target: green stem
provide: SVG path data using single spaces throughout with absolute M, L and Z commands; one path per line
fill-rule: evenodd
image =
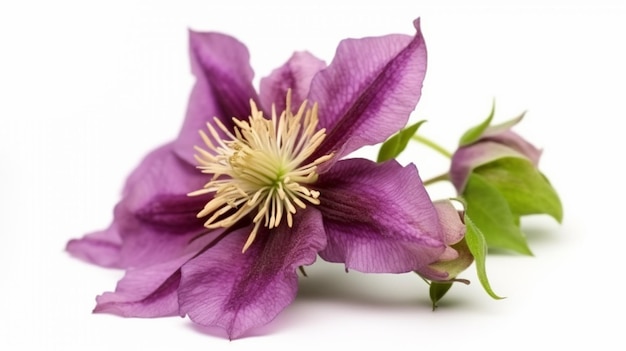
M 452 158 L 452 153 L 451 153 L 444 148 L 432 141 L 431 140 L 419 135 L 416 134 L 412 136 L 413 140 L 421 143 L 427 146 L 436 151 L 442 155 L 448 158 Z
M 433 184 L 440 181 L 449 181 L 449 175 L 448 173 L 444 173 L 439 175 L 424 181 L 423 180 L 423 185 L 426 186 Z

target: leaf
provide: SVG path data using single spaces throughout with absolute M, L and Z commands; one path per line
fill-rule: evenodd
M 379 151 L 377 162 L 383 162 L 392 159 L 396 158 L 406 147 L 412 136 L 416 133 L 418 129 L 426 120 L 422 120 L 410 126 L 406 127 L 391 137 L 383 143 Z
M 499 248 L 509 250 L 528 255 L 533 255 L 527 244 L 525 236 L 520 229 L 516 219 L 509 206 L 506 199 L 501 195 L 498 189 L 488 183 L 486 179 L 476 173 L 472 173 L 469 178 L 465 189 L 463 193 L 463 197 L 466 204 L 466 214 L 471 217 L 476 225 L 481 228 L 489 248 Z
M 466 213 L 464 220 L 466 225 L 466 233 L 465 237 L 470 251 L 474 257 L 476 265 L 478 279 L 486 292 L 494 299 L 502 299 L 503 297 L 498 296 L 491 287 L 487 277 L 486 268 L 487 244 L 485 237 L 481 231 Z
M 523 112 L 518 116 L 512 119 L 496 125 L 492 125 L 487 128 L 483 133 L 482 137 L 486 137 L 496 135 L 505 131 L 510 130 L 514 126 L 520 122 L 523 118 L 526 112 Z
M 489 126 L 494 116 L 495 110 L 495 100 L 492 105 L 492 108 L 490 113 L 486 120 L 485 119 L 482 123 L 467 130 L 460 139 L 459 144 L 460 147 L 468 145 L 478 140 Z
M 453 283 L 451 282 L 442 282 L 432 281 L 430 284 L 429 293 L 432 304 L 433 312 L 437 308 L 437 304 L 443 297 L 451 287 Z
M 544 175 L 527 159 L 515 158 L 508 157 L 499 159 L 479 167 L 474 172 L 481 175 L 489 184 L 496 188 L 507 201 L 514 216 L 520 216 L 532 214 L 547 214 L 554 218 L 559 223 L 562 221 L 563 211 L 561 202 L 557 193 Z

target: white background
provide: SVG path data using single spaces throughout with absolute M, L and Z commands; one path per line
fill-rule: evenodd
M 619 1 L 524 1 L 517 5 L 498 5 L 498 1 L 453 2 L 399 1 L 360 1 L 358 6 L 337 1 L 228 1 L 217 2 L 61 1 L 1 2 L 0 16 L 0 350 L 30 349 L 91 350 L 138 349 L 208 349 L 260 350 L 359 347 L 421 350 L 458 348 L 515 349 L 577 346 L 617 349 L 622 332 L 624 263 L 623 166 L 626 78 L 624 46 L 626 11 Z M 562 196 L 566 216 L 562 225 L 542 216 L 523 222 L 536 257 L 500 254 L 488 257 L 487 267 L 494 290 L 508 299 L 493 301 L 480 288 L 472 269 L 463 275 L 474 282 L 469 286 L 455 286 L 436 312 L 430 312 L 426 285 L 414 275 L 365 275 L 321 262 L 310 268 L 295 302 L 268 325 L 239 340 L 229 342 L 221 331 L 196 328 L 188 319 L 130 319 L 90 313 L 96 295 L 113 288 L 123 272 L 103 269 L 71 258 L 64 251 L 65 241 L 108 225 L 125 176 L 148 150 L 176 136 L 184 114 L 187 96 L 193 82 L 187 58 L 187 29 L 220 31 L 236 36 L 249 46 L 257 80 L 285 61 L 294 50 L 308 50 L 329 62 L 341 38 L 413 32 L 411 21 L 420 16 L 429 52 L 429 66 L 421 100 L 412 118 L 429 120 L 421 132 L 451 149 L 463 130 L 485 118 L 495 98 L 497 121 L 504 121 L 527 109 L 527 117 L 517 130 L 545 151 L 540 166 Z M 417 146 L 401 160 L 416 162 L 424 178 L 446 169 L 445 160 L 429 150 Z M 432 196 L 450 196 L 449 189 L 432 188 Z M 366 149 L 362 154 L 373 158 L 375 149 Z

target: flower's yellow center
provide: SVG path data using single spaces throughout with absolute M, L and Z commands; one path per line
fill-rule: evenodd
M 252 213 L 254 226 L 243 248 L 244 253 L 254 240 L 261 224 L 270 229 L 279 226 L 284 217 L 291 228 L 297 208 L 305 209 L 307 203 L 319 205 L 319 192 L 307 187 L 316 182 L 318 175 L 316 171 L 318 165 L 330 159 L 332 155 L 322 156 L 309 163 L 304 163 L 313 153 L 325 137 L 325 129 L 317 130 L 318 119 L 316 103 L 308 110 L 306 100 L 300 107 L 296 114 L 291 113 L 291 93 L 288 91 L 285 111 L 278 116 L 273 105 L 271 119 L 266 119 L 251 100 L 251 115 L 248 121 L 233 118 L 235 125 L 233 132 L 229 131 L 218 119 L 214 118 L 215 123 L 225 134 L 227 140 L 221 140 L 214 126 L 206 124 L 211 138 L 202 130 L 200 134 L 207 148 L 196 147 L 196 159 L 202 172 L 213 175 L 211 179 L 203 188 L 188 194 L 192 196 L 209 193 L 215 193 L 213 197 L 198 214 L 198 218 L 210 216 L 204 225 L 208 228 L 229 227 L 247 215 Z

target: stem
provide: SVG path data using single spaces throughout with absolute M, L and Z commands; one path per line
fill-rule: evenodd
M 439 175 L 424 181 L 423 180 L 423 185 L 426 186 L 427 186 L 440 181 L 449 181 L 449 175 L 448 173 L 444 173 Z
M 432 141 L 431 140 L 419 135 L 416 134 L 412 136 L 413 140 L 421 143 L 427 146 L 436 151 L 442 155 L 448 158 L 452 158 L 452 153 L 451 153 L 444 148 Z

